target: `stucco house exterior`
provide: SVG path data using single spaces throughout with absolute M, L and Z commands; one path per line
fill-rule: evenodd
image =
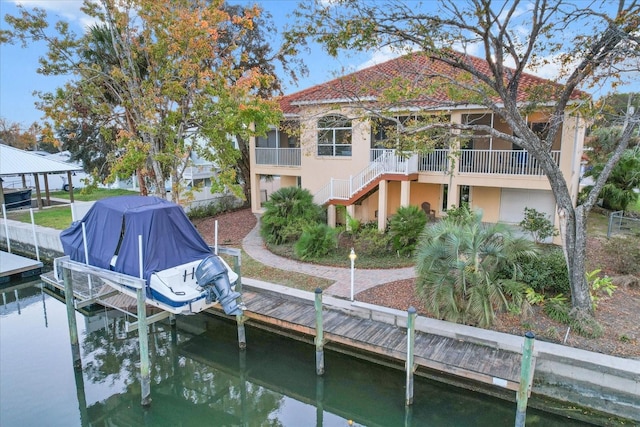
M 384 138 L 374 120 L 378 92 L 385 86 L 375 83 L 416 67 L 428 67 L 419 56 L 407 55 L 283 97 L 280 104 L 288 124 L 251 141 L 251 205 L 254 212 L 260 212 L 265 193 L 261 188 L 261 178 L 265 176 L 279 176 L 281 186 L 300 186 L 309 190 L 317 203 L 328 207 L 328 224 L 334 225 L 343 221 L 335 206 L 345 206 L 347 214 L 364 222 L 376 221 L 380 230 L 385 229 L 388 219 L 401 206 L 414 205 L 422 207 L 434 218 L 443 216 L 446 208 L 468 202 L 473 209 L 482 209 L 484 222 L 518 223 L 522 220 L 525 206 L 545 213 L 557 224 L 555 200 L 548 180 L 534 158 L 513 143 L 484 134 L 468 139 L 458 138 L 453 145 L 437 147 L 431 151 L 400 154 L 387 144 L 380 145 Z M 447 102 L 447 92 L 436 93 L 429 99 L 408 103 L 410 107 L 397 109 L 399 120 L 437 114 L 441 119 L 456 123 L 480 123 L 513 135 L 508 125 L 485 107 L 471 103 Z M 568 184 L 575 204 L 579 188 L 580 167 L 586 124 L 584 119 L 576 113 L 565 112 L 561 130 L 553 142 L 551 152 Z M 531 75 L 524 75 L 518 97 L 525 102 L 526 93 L 538 86 L 553 85 L 550 81 Z M 545 132 L 549 115 L 541 110 L 527 113 L 527 121 L 533 132 Z M 485 61 L 474 57 L 481 67 Z

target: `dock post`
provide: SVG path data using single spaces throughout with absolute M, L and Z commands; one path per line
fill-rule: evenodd
M 323 333 L 323 326 L 322 303 L 322 290 L 318 287 L 315 291 L 315 300 L 316 322 L 316 335 L 315 339 L 316 351 L 316 369 L 317 375 L 324 375 L 324 359 L 323 346 L 324 342 Z
M 146 315 L 145 292 L 142 286 L 137 289 L 137 303 L 138 329 L 140 353 L 141 388 L 141 406 L 148 406 L 151 404 L 150 389 L 150 368 L 148 342 L 148 331 Z
M 521 367 L 520 383 L 516 398 L 517 402 L 517 409 L 515 425 L 517 427 L 525 427 L 526 411 L 531 382 L 533 345 L 534 345 L 535 336 L 531 331 L 525 332 L 525 336 Z
M 70 270 L 65 266 L 63 269 L 63 279 L 65 291 L 65 301 L 67 312 L 68 321 L 73 361 L 73 365 L 75 369 L 81 369 L 82 367 L 76 319 L 75 314 L 73 287 Z
M 245 326 L 244 324 L 246 319 L 244 315 L 240 314 L 241 315 L 236 315 L 236 319 L 238 332 L 238 338 L 239 348 L 242 350 L 246 349 L 246 339 Z M 242 287 L 241 264 L 241 251 L 238 251 L 237 255 L 234 258 L 234 270 L 238 276 L 235 290 L 242 295 Z
M 407 346 L 406 369 L 406 394 L 405 405 L 407 406 L 412 405 L 413 401 L 414 377 L 413 379 L 414 367 L 414 358 L 415 336 L 415 320 L 417 312 L 415 308 L 411 306 L 408 310 L 407 325 Z

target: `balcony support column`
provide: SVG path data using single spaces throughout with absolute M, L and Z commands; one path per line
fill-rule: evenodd
M 386 180 L 380 180 L 379 184 L 378 207 L 378 214 L 377 218 L 378 222 L 378 230 L 383 231 L 386 229 L 387 213 L 388 184 Z
M 261 211 L 261 203 L 260 190 L 261 192 L 260 183 L 260 174 L 250 173 L 251 189 L 251 200 L 250 200 L 252 211 L 253 213 L 257 213 Z
M 334 205 L 328 205 L 327 210 L 327 223 L 329 227 L 334 228 L 336 227 L 336 206 Z
M 458 206 L 459 204 L 459 187 L 455 181 L 450 179 L 450 183 L 448 187 L 447 202 L 447 208 L 450 208 L 452 206 Z
M 401 207 L 408 207 L 410 204 L 410 186 L 411 182 L 407 180 L 408 181 L 401 181 L 401 186 L 400 203 Z

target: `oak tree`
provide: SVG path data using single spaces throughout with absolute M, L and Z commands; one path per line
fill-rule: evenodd
M 224 2 L 217 0 L 134 0 L 123 2 L 112 0 L 84 0 L 83 11 L 99 24 L 83 35 L 76 35 L 64 20 L 51 26 L 44 10 L 21 7 L 20 16 L 5 16 L 12 29 L 0 33 L 0 42 L 21 42 L 24 46 L 43 41 L 49 50 L 40 60 L 39 72 L 44 75 L 70 74 L 72 78 L 65 86 L 52 93 L 43 93 L 41 107 L 58 128 L 73 129 L 77 126 L 79 118 L 89 119 L 101 129 L 116 129 L 115 137 L 116 149 L 109 153 L 114 174 L 127 174 L 137 170 L 146 177 L 156 195 L 166 197 L 165 181 L 171 179 L 173 200 L 179 197 L 182 175 L 197 144 L 210 146 L 211 158 L 219 169 L 215 189 L 227 187 L 242 195 L 237 183 L 235 167 L 239 157 L 233 137 L 248 138 L 257 133 L 266 133 L 269 124 L 277 123 L 279 114 L 276 102 L 256 96 L 257 90 L 273 78 L 256 68 L 245 68 L 238 65 L 238 55 L 234 55 L 240 40 L 252 27 L 261 10 L 256 7 L 241 8 L 236 15 L 224 10 Z

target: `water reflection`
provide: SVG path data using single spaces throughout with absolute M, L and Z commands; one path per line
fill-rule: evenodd
M 41 289 L 37 285 L 8 292 L 0 314 L 2 322 L 1 395 L 3 402 L 19 389 L 26 397 L 44 393 L 59 406 L 66 404 L 77 407 L 75 412 L 46 406 L 42 399 L 14 399 L 0 410 L 0 425 L 33 425 L 38 418 L 26 418 L 25 411 L 37 411 L 52 420 L 52 425 L 111 426 L 347 426 L 351 419 L 352 425 L 381 426 L 512 426 L 515 418 L 515 404 L 416 378 L 414 406 L 407 409 L 404 405 L 404 373 L 333 352 L 325 354 L 326 374 L 321 377 L 316 376 L 314 346 L 247 327 L 247 351 L 238 351 L 235 324 L 204 315 L 179 317 L 175 328 L 166 323 L 152 324 L 149 331 L 149 351 L 151 359 L 151 407 L 140 406 L 139 355 L 137 332 L 125 333 L 126 317 L 119 312 L 100 309 L 77 317 L 80 330 L 83 371 L 73 371 L 64 305 Z M 74 382 L 67 387 L 53 375 L 34 374 L 27 369 L 21 370 L 16 377 L 14 370 L 21 362 L 15 354 L 5 354 L 5 345 L 25 345 L 24 352 L 48 352 L 47 373 L 57 369 Z M 573 425 L 568 421 L 529 409 L 527 416 L 527 426 Z M 10 326 L 17 335 L 22 327 L 29 328 L 31 339 L 11 342 L 11 334 L 5 334 L 5 326 Z M 67 402 L 74 388 L 76 398 L 74 402 Z M 55 329 L 58 339 L 47 339 Z M 34 318 L 39 318 L 38 327 L 32 327 Z M 57 401 L 56 390 L 65 396 Z M 60 329 L 68 336 L 60 340 Z M 33 310 L 38 302 L 42 308 Z M 13 382 L 5 387 L 5 380 Z

